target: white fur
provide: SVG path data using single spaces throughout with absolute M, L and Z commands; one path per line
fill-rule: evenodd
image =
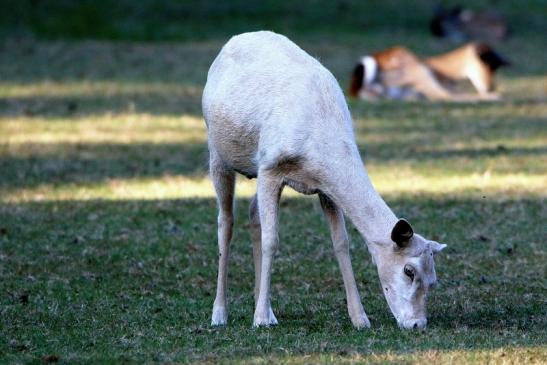
M 378 70 L 378 64 L 375 58 L 371 56 L 364 56 L 361 58 L 361 62 L 364 68 L 363 83 L 367 86 L 369 86 L 373 81 L 376 78 Z
M 375 190 L 363 165 L 355 140 L 351 117 L 343 94 L 333 75 L 317 61 L 285 37 L 271 32 L 262 31 L 234 36 L 223 48 L 210 68 L 203 96 L 203 111 L 208 130 L 211 176 L 218 196 L 219 212 L 218 224 L 219 264 L 217 291 L 213 312 L 212 325 L 225 324 L 227 320 L 226 287 L 228 253 L 232 232 L 235 171 L 257 178 L 257 193 L 250 206 L 251 229 L 254 245 L 256 310 L 254 316 L 254 326 L 278 324 L 270 305 L 270 279 L 273 259 L 278 243 L 278 209 L 279 197 L 285 184 L 304 194 L 319 194 L 323 211 L 330 228 L 335 253 L 341 270 L 347 297 L 348 310 L 352 323 L 358 328 L 369 327 L 370 323 L 363 308 L 352 271 L 344 213 L 349 217 L 365 239 L 378 266 L 382 285 L 390 285 L 400 278 L 407 257 L 425 249 L 425 243 L 416 238 L 409 252 L 398 250 L 390 237 L 397 218 Z M 397 308 L 399 301 L 387 299 L 398 321 L 404 308 Z M 405 296 L 406 292 L 399 290 L 398 296 Z M 432 274 L 425 269 L 423 276 Z

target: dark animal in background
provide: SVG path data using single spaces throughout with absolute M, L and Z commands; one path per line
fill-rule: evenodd
M 496 9 L 490 9 L 479 11 L 475 11 L 457 6 L 447 9 L 440 7 L 437 9 L 430 23 L 430 29 L 433 35 L 442 38 L 446 38 L 455 42 L 460 42 L 472 40 L 478 40 L 490 42 L 494 42 L 505 39 L 508 35 L 509 31 L 507 23 L 504 17 Z
M 470 43 L 446 53 L 425 59 L 421 59 L 409 50 L 400 46 L 394 47 L 362 57 L 353 72 L 349 90 L 351 96 L 366 99 L 375 99 L 379 98 L 398 99 L 460 100 L 461 101 L 498 99 L 497 94 L 493 93 L 494 89 L 493 77 L 496 70 L 500 67 L 510 63 L 489 46 L 483 43 Z M 469 80 L 478 94 L 461 93 L 458 89 L 458 81 Z

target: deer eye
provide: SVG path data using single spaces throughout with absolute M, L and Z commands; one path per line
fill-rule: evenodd
M 404 266 L 404 274 L 410 278 L 412 280 L 414 280 L 415 274 L 415 270 L 412 266 L 407 264 L 407 265 Z

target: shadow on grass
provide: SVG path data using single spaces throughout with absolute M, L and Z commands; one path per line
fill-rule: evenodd
M 67 356 L 108 356 L 113 358 L 150 359 L 158 353 L 169 354 L 171 361 L 191 358 L 204 360 L 212 352 L 218 358 L 283 353 L 283 349 L 296 354 L 331 353 L 411 352 L 432 349 L 481 349 L 508 346 L 536 346 L 545 344 L 543 333 L 547 320 L 544 310 L 544 251 L 541 237 L 544 202 L 533 199 L 494 201 L 418 197 L 388 200 L 396 212 L 412 220 L 417 231 L 446 242 L 450 247 L 437 258 L 437 269 L 441 287 L 433 291 L 429 301 L 430 325 L 427 332 L 417 334 L 398 330 L 382 296 L 375 271 L 355 231 L 350 229 L 354 267 L 365 307 L 373 323 L 371 331 L 353 331 L 347 317 L 340 274 L 332 251 L 327 229 L 313 198 L 283 198 L 280 214 L 280 250 L 274 264 L 272 301 L 281 325 L 268 331 L 251 329 L 253 279 L 250 237 L 246 226 L 248 199 L 239 199 L 229 275 L 230 324 L 226 329 L 210 329 L 209 317 L 215 290 L 217 257 L 216 232 L 216 205 L 214 199 L 43 202 L 39 203 L 0 204 L 0 298 L 2 334 L 5 339 L 0 345 L 12 356 L 38 355 L 49 352 Z M 6 346 L 11 340 L 25 344 L 26 350 Z
M 108 114 L 141 113 L 156 116 L 179 116 L 188 115 L 202 118 L 201 99 L 204 83 L 192 84 L 186 81 L 161 83 L 149 81 L 141 84 L 127 85 L 122 88 L 105 86 L 94 91 L 81 91 L 76 88 L 65 95 L 36 95 L 0 97 L 0 117 L 25 117 L 27 122 L 32 122 L 31 117 L 77 119 L 87 117 L 98 117 Z M 351 101 L 354 119 L 379 117 L 386 122 L 373 127 L 356 123 L 356 130 L 362 132 L 392 132 L 403 133 L 430 132 L 432 122 L 442 130 L 461 127 L 460 123 L 469 121 L 469 116 L 456 116 L 451 114 L 463 110 L 472 110 L 476 113 L 480 110 L 483 114 L 500 107 L 499 103 L 486 102 L 478 103 L 414 102 L 382 101 L 378 102 Z M 545 101 L 536 97 L 525 99 L 519 99 L 503 106 L 530 108 L 542 105 Z M 532 129 L 539 128 L 544 121 L 539 118 L 519 116 L 515 124 Z M 411 123 L 403 124 L 387 123 L 402 117 L 411 119 Z M 508 113 L 505 118 L 515 118 L 514 111 Z M 482 119 L 493 120 L 492 116 L 485 114 Z M 111 83 L 122 82 L 113 78 Z M 54 94 L 56 85 L 51 85 Z M 481 125 L 481 121 L 477 119 L 476 124 Z
M 106 114 L 137 113 L 166 116 L 180 116 L 184 115 L 201 116 L 201 88 L 187 92 L 179 90 L 174 92 L 168 88 L 164 90 L 146 91 L 114 92 L 112 96 L 106 91 L 87 96 L 80 95 L 76 92 L 70 96 L 44 96 L 22 97 L 8 97 L 0 98 L 0 117 L 37 117 L 72 118 L 77 119 L 82 117 L 99 116 Z
M 127 144 L 103 143 L 99 144 L 75 143 L 61 143 L 51 144 L 29 143 L 18 146 L 16 150 L 8 150 L 0 156 L 0 188 L 23 188 L 34 187 L 41 184 L 90 183 L 111 179 L 142 178 L 160 177 L 166 175 L 182 175 L 188 177 L 201 177 L 207 174 L 208 152 L 206 143 L 135 143 Z M 494 147 L 453 149 L 443 148 L 424 151 L 416 146 L 416 142 L 411 137 L 399 143 L 388 144 L 369 142 L 361 153 L 365 159 L 375 162 L 394 161 L 445 162 L 451 164 L 453 174 L 459 170 L 466 172 L 474 169 L 473 165 L 465 164 L 457 167 L 456 160 L 490 157 L 532 156 L 545 157 L 547 153 L 547 147 L 508 147 L 501 145 Z
M 0 42 L 0 48 L 4 57 L 0 58 L 0 72 L 3 82 L 29 86 L 46 82 L 58 82 L 63 83 L 104 81 L 121 83 L 179 83 L 196 86 L 204 84 L 208 69 L 223 44 L 223 40 L 179 43 L 142 43 L 103 41 L 81 41 L 77 42 L 57 41 L 39 41 L 31 39 L 9 39 Z
M 166 175 L 202 176 L 207 174 L 208 156 L 206 143 L 163 143 L 159 144 L 149 143 L 133 143 L 129 144 L 55 144 L 51 145 L 33 144 L 24 145 L 23 151 L 17 154 L 0 156 L 0 168 L 3 172 L 0 178 L 0 187 L 30 187 L 42 184 L 77 183 L 84 183 L 101 181 L 118 178 L 160 177 Z
M 547 147 L 521 147 L 517 148 L 511 147 L 507 147 L 501 144 L 492 148 L 487 147 L 483 148 L 442 149 L 435 149 L 424 151 L 417 148 L 415 143 L 402 144 L 397 151 L 398 155 L 390 154 L 386 154 L 385 148 L 382 148 L 381 144 L 375 144 L 373 143 L 362 150 L 363 156 L 366 150 L 366 156 L 372 156 L 370 161 L 379 161 L 406 160 L 406 159 L 423 161 L 426 160 L 446 160 L 447 163 L 450 163 L 450 159 L 469 158 L 479 158 L 503 156 L 543 156 L 547 155 Z
M 29 143 L 8 149 L 0 155 L 0 187 L 9 188 L 35 187 L 40 184 L 82 183 L 90 183 L 112 179 L 160 177 L 166 175 L 182 175 L 188 177 L 201 177 L 207 174 L 208 152 L 206 143 L 192 143 L 133 143 L 129 144 L 103 143 L 61 143 L 51 144 Z M 494 147 L 453 149 L 434 147 L 426 151 L 418 147 L 414 137 L 399 137 L 400 141 L 391 144 L 368 142 L 361 152 L 364 158 L 375 162 L 388 161 L 442 161 L 454 165 L 459 158 L 477 158 L 507 156 L 545 156 L 547 151 L 546 147 L 508 147 L 501 145 Z

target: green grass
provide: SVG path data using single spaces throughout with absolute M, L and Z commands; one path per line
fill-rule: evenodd
M 206 23 L 204 33 L 212 38 L 174 43 L 140 43 L 7 38 L 1 45 L 0 62 L 0 363 L 37 363 L 57 360 L 62 363 L 349 363 L 496 363 L 541 364 L 547 362 L 546 266 L 545 229 L 547 186 L 547 61 L 543 38 L 530 32 L 517 32 L 510 41 L 496 46 L 518 62 L 498 76 L 498 84 L 505 101 L 479 104 L 350 102 L 357 136 L 372 181 L 398 216 L 408 217 L 419 232 L 450 245 L 436 260 L 440 285 L 429 298 L 429 325 L 426 332 L 399 331 L 383 297 L 374 268 L 357 232 L 349 225 L 354 268 L 364 305 L 374 327 L 370 330 L 354 331 L 347 316 L 342 281 L 317 201 L 287 190 L 281 202 L 281 246 L 274 265 L 272 305 L 281 325 L 268 329 L 253 329 L 253 271 L 246 209 L 256 186 L 246 178 L 238 181 L 237 215 L 229 276 L 230 320 L 226 329 L 208 326 L 215 292 L 217 258 L 215 197 L 207 172 L 206 136 L 200 108 L 200 98 L 208 67 L 226 38 L 229 27 L 213 32 Z M 300 31 L 290 19 L 273 27 L 289 27 L 301 45 L 331 69 L 344 87 L 355 60 L 363 52 L 396 43 L 405 43 L 421 54 L 431 54 L 451 47 L 406 24 L 392 32 L 379 26 L 367 33 L 351 33 L 341 28 L 326 37 L 326 29 Z M 502 6 L 517 9 L 510 16 L 518 22 L 527 10 L 507 1 Z M 304 16 L 303 23 L 329 13 L 329 8 Z M 141 38 L 121 34 L 118 38 Z

